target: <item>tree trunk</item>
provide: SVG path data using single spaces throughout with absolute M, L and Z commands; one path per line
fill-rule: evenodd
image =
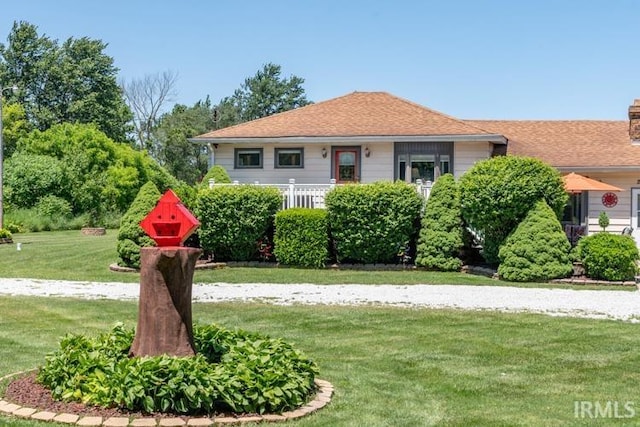
M 135 337 L 130 352 L 131 357 L 154 356 L 165 354 L 173 356 L 192 356 L 196 353 L 193 339 L 191 299 L 193 274 L 196 262 L 202 252 L 200 249 L 184 247 L 142 247 L 141 254 L 140 291 L 138 321 Z

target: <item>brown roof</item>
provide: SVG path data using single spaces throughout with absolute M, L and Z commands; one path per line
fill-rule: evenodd
M 562 168 L 583 167 L 619 167 L 640 166 L 640 146 L 632 144 L 629 135 L 629 121 L 560 120 L 556 121 L 542 120 L 528 121 L 469 120 L 468 123 L 486 130 L 504 135 L 508 140 L 507 150 L 508 154 L 536 157 L 556 167 Z
M 382 136 L 464 135 L 484 135 L 488 133 L 462 120 L 454 118 L 385 92 L 355 92 L 343 96 L 215 131 L 193 138 L 193 140 L 215 138 L 242 138 L 317 137 Z

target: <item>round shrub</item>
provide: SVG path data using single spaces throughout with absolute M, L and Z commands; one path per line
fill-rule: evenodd
M 501 263 L 498 269 L 499 276 L 505 280 L 522 282 L 531 281 L 545 281 L 570 275 L 573 269 L 569 254 L 571 246 L 555 214 L 544 200 L 540 200 L 506 240 L 499 252 Z
M 637 262 L 639 258 L 639 253 L 634 240 L 631 236 L 625 235 L 616 235 L 605 232 L 601 232 L 593 235 L 581 238 L 579 241 L 577 249 L 578 256 L 584 266 L 586 274 L 589 278 L 613 281 L 618 281 L 633 280 L 637 272 Z
M 416 265 L 430 269 L 445 271 L 456 271 L 460 269 L 462 263 L 458 256 L 463 245 L 462 234 L 462 224 L 459 191 L 453 175 L 445 174 L 438 178 L 431 191 L 422 220 L 416 255 Z
M 48 195 L 41 198 L 36 205 L 35 209 L 39 215 L 51 218 L 55 217 L 60 218 L 70 218 L 72 215 L 72 208 L 69 202 L 59 197 L 51 195 Z
M 194 357 L 175 357 L 165 356 L 132 358 L 128 355 L 135 332 L 118 324 L 109 332 L 92 339 L 81 335 L 68 335 L 62 339 L 59 350 L 48 356 L 37 377 L 39 382 L 50 389 L 54 398 L 60 400 L 73 400 L 105 407 L 115 407 L 125 410 L 196 415 L 223 412 L 252 413 L 281 412 L 302 406 L 315 390 L 314 379 L 318 372 L 316 364 L 287 342 L 260 334 L 237 330 L 228 330 L 215 325 L 194 325 L 194 340 L 198 355 Z
M 293 208 L 277 212 L 275 218 L 274 253 L 278 262 L 286 265 L 321 268 L 326 264 L 328 256 L 328 244 L 327 213 L 325 209 Z
M 226 183 L 231 183 L 231 180 L 225 168 L 219 165 L 216 165 L 211 168 L 207 172 L 200 183 L 200 188 L 209 188 L 209 179 L 214 179 L 215 183 L 221 184 Z
M 510 156 L 499 156 L 478 162 L 461 177 L 460 184 L 462 215 L 467 224 L 483 237 L 483 256 L 488 263 L 495 264 L 499 262 L 499 248 L 507 237 L 524 218 L 538 200 L 545 200 L 560 219 L 568 197 L 558 171 L 540 160 L 526 157 Z
M 12 234 L 9 230 L 4 228 L 0 228 L 0 238 L 6 239 L 10 239 L 12 238 Z
M 122 218 L 118 236 L 117 250 L 119 257 L 119 265 L 129 267 L 136 268 L 140 268 L 140 247 L 151 246 L 155 246 L 155 242 L 146 234 L 139 224 L 150 211 L 154 208 L 161 196 L 161 195 L 154 183 L 150 181 L 142 186 L 133 202 L 128 210 Z

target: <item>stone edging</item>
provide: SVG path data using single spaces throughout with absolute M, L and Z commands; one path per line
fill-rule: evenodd
M 65 413 L 55 413 L 22 406 L 0 399 L 0 414 L 39 421 L 50 421 L 78 426 L 105 427 L 154 427 L 158 426 L 167 427 L 198 426 L 228 426 L 248 423 L 275 422 L 281 422 L 301 418 L 318 410 L 330 403 L 334 390 L 333 384 L 321 379 L 314 379 L 315 384 L 318 388 L 315 398 L 300 408 L 280 414 L 269 414 L 241 417 L 215 417 L 211 418 L 205 417 L 189 417 L 188 421 L 176 416 L 135 418 L 125 417 L 116 417 L 104 418 L 97 416 L 87 416 Z M 11 378 L 32 372 L 31 370 L 14 373 L 0 377 L 0 383 Z

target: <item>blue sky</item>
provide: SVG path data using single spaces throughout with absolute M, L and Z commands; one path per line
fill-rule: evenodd
M 627 119 L 627 108 L 640 94 L 640 29 L 640 1 L 634 0 L 512 0 L 384 1 L 334 0 L 204 1 L 128 0 L 93 1 L 87 0 L 21 0 L 4 7 L 0 16 L 0 41 L 5 43 L 14 20 L 24 20 L 38 26 L 39 32 L 62 42 L 69 37 L 89 37 L 109 43 L 106 53 L 113 57 L 123 79 L 130 79 L 168 70 L 178 73 L 176 102 L 190 105 L 209 95 L 214 103 L 229 95 L 268 61 L 281 65 L 284 76 L 296 75 L 305 79 L 304 87 L 310 100 L 317 102 L 355 91 L 385 91 L 462 119 Z

